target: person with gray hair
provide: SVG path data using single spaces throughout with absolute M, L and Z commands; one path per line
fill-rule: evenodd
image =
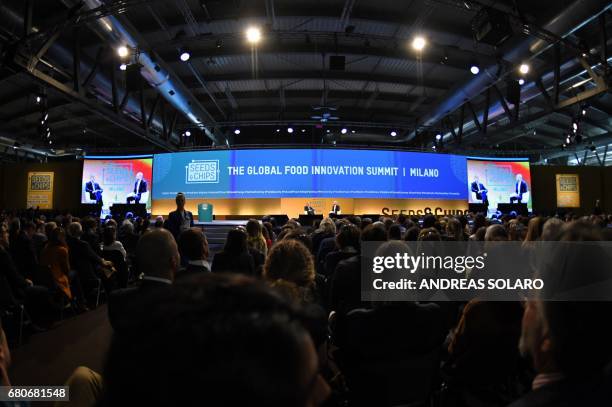
M 136 250 L 136 260 L 137 272 L 143 275 L 139 283 L 131 287 L 114 291 L 109 297 L 108 306 L 109 320 L 114 329 L 118 333 L 127 331 L 138 321 L 147 310 L 151 303 L 169 292 L 180 265 L 180 256 L 175 239 L 168 230 L 160 228 L 145 232 L 139 240 Z

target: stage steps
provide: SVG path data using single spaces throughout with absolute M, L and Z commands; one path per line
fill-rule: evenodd
M 225 243 L 228 232 L 237 227 L 246 225 L 247 221 L 237 220 L 231 220 L 229 221 L 197 222 L 194 224 L 198 227 L 202 228 L 207 238 L 210 251 L 215 253 L 221 250 Z

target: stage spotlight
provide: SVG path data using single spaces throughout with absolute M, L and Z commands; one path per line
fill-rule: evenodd
M 529 65 L 525 63 L 524 63 L 519 66 L 519 72 L 524 75 L 528 73 L 530 69 Z
M 416 51 L 421 51 L 425 48 L 426 44 L 426 42 L 425 38 L 421 36 L 418 36 L 413 39 L 412 44 L 413 49 L 418 50 Z
M 582 116 L 586 116 L 587 112 L 587 110 L 585 106 L 583 106 L 581 110 L 581 112 Z
M 522 78 L 521 77 L 518 81 L 519 85 L 521 86 L 525 84 L 525 80 Z
M 234 134 L 237 135 L 239 135 L 241 132 L 241 130 L 237 128 L 237 129 L 234 130 Z
M 127 64 L 123 63 L 119 66 L 119 69 L 122 71 L 126 71 L 127 69 Z
M 327 128 L 326 133 L 330 133 L 330 130 L 328 129 Z
M 435 152 L 436 148 L 436 145 L 433 145 L 432 147 L 432 151 L 433 149 Z
M 185 133 L 186 138 L 187 137 L 190 137 L 191 135 L 191 133 L 188 129 Z
M 291 134 L 292 132 L 293 134 L 294 130 L 292 127 L 288 127 L 287 130 L 287 132 Z
M 279 133 L 280 131 L 279 127 L 278 129 L 277 127 L 276 132 Z
M 472 63 L 470 67 L 470 72 L 474 75 L 475 75 L 479 74 L 480 70 L 480 69 L 477 63 Z
M 40 104 L 42 100 L 41 96 L 37 95 L 39 96 L 36 96 L 35 100 L 37 104 Z
M 391 137 L 395 137 L 397 136 L 397 132 L 395 131 L 391 131 L 390 134 Z
M 191 55 L 190 51 L 186 49 L 182 49 L 180 53 L 180 60 L 184 62 L 190 61 Z
M 261 30 L 257 27 L 251 27 L 247 29 L 246 34 L 247 41 L 252 44 L 256 44 L 260 42 L 261 38 Z
M 354 134 L 356 133 L 356 130 L 351 130 L 351 133 Z
M 345 134 L 349 131 L 345 128 L 342 128 L 341 130 L 341 134 Z
M 567 145 L 571 144 L 571 139 L 569 135 L 566 137 L 566 143 Z
M 47 121 L 49 117 L 49 116 L 48 112 L 45 112 L 43 117 L 43 121 Z
M 440 141 L 442 138 L 442 136 L 439 132 L 435 137 L 437 141 Z
M 577 121 L 573 121 L 572 123 L 572 127 L 575 134 L 576 133 L 578 129 L 578 123 Z
M 129 53 L 129 49 L 125 46 L 120 46 L 117 50 L 119 57 L 123 58 L 127 57 Z
M 301 129 L 301 132 L 304 133 L 306 132 L 306 129 Z

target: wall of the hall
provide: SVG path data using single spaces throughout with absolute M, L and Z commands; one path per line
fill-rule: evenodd
M 82 165 L 82 161 L 78 160 L 63 162 L 2 164 L 0 167 L 0 207 L 14 209 L 22 209 L 26 208 L 28 171 L 50 171 L 54 172 L 54 181 L 53 208 L 61 210 L 69 210 L 78 208 L 80 201 L 80 192 Z
M 54 208 L 62 210 L 79 208 L 80 198 L 82 161 L 75 160 L 65 162 L 0 164 L 0 208 L 21 209 L 26 207 L 27 183 L 27 175 L 29 171 L 53 171 L 55 175 Z M 556 197 L 555 174 L 578 174 L 580 178 L 580 199 L 582 208 L 573 211 L 577 213 L 590 213 L 597 198 L 601 200 L 604 210 L 612 213 L 612 167 L 572 166 L 541 166 L 531 165 L 533 208 L 542 211 L 554 211 L 556 207 Z M 215 206 L 215 212 L 219 214 L 229 214 L 252 215 L 266 213 L 287 213 L 294 216 L 302 210 L 304 198 L 287 199 L 210 200 Z M 435 211 L 436 202 L 366 199 L 357 200 L 338 200 L 342 207 L 344 213 L 372 213 L 387 207 L 390 211 L 414 209 L 421 209 L 428 207 Z M 153 203 L 153 214 L 166 214 L 175 207 L 172 200 Z M 320 213 L 326 213 L 331 205 L 331 199 L 318 199 L 312 204 L 320 209 Z M 463 202 L 455 201 L 442 205 L 444 209 L 463 209 Z M 192 209 L 197 214 L 194 201 Z

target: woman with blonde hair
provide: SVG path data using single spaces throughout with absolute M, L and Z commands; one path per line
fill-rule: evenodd
M 325 239 L 330 237 L 334 237 L 336 233 L 336 226 L 333 219 L 327 217 L 322 220 L 318 228 L 312 235 L 312 251 L 314 255 L 318 252 L 321 242 Z

